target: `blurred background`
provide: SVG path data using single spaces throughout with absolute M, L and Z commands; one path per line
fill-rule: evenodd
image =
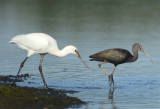
M 80 92 L 71 96 L 77 97 L 89 103 L 87 105 L 80 108 L 103 109 L 136 109 L 145 109 L 150 107 L 160 109 L 160 92 L 159 94 L 160 86 L 160 73 L 159 69 L 160 59 L 160 53 L 159 49 L 160 41 L 160 0 L 0 0 L 0 71 L 0 75 L 16 75 L 20 64 L 26 56 L 26 52 L 20 49 L 16 46 L 8 43 L 12 37 L 20 34 L 24 34 L 36 32 L 42 32 L 50 35 L 56 39 L 60 49 L 67 45 L 75 45 L 78 49 L 81 56 L 86 62 L 90 66 L 90 70 L 87 70 L 83 64 L 78 60 L 76 56 L 70 55 L 63 58 L 59 58 L 49 55 L 44 56 L 43 70 L 48 86 L 52 88 L 75 90 L 80 91 Z M 132 52 L 132 45 L 137 42 L 141 44 L 145 51 L 147 51 L 152 58 L 154 65 L 150 61 L 143 53 L 139 53 L 139 59 L 134 63 L 119 65 L 115 72 L 115 83 L 117 87 L 114 93 L 114 99 L 108 99 L 109 92 L 108 79 L 107 75 L 97 67 L 98 62 L 90 62 L 88 56 L 97 52 L 100 51 L 111 48 L 123 48 Z M 43 83 L 40 75 L 38 69 L 40 58 L 38 55 L 34 55 L 26 62 L 22 70 L 21 74 L 28 73 L 31 77 L 23 83 L 16 83 L 20 86 L 39 87 L 43 87 Z M 105 64 L 104 67 L 107 71 L 111 72 L 113 67 L 111 64 Z M 30 81 L 34 82 L 33 85 Z

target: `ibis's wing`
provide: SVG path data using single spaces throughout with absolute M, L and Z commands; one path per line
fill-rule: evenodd
M 128 54 L 130 54 L 127 50 L 123 49 L 109 49 L 111 50 L 107 50 L 103 53 L 106 55 L 103 55 L 108 57 L 106 59 L 111 62 L 120 62 L 124 61 L 128 58 Z M 104 57 L 103 56 L 103 58 L 104 58 Z
M 131 56 L 130 52 L 124 49 L 107 49 L 109 50 L 102 51 L 90 56 L 90 58 L 93 58 L 90 60 L 101 61 L 105 61 L 105 60 L 112 63 L 119 63 L 126 60 L 127 59 L 130 54 Z

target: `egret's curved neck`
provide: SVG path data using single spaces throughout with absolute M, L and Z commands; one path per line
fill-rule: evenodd
M 68 48 L 68 46 L 64 47 L 61 51 L 60 49 L 60 56 L 63 57 L 71 53 Z
M 54 50 L 53 49 L 51 54 L 58 57 L 63 57 L 71 53 L 70 52 L 68 49 L 68 46 L 65 47 L 61 50 L 57 49 L 56 51 Z

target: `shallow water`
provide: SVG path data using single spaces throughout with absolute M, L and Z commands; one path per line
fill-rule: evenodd
M 20 64 L 26 56 L 26 52 L 20 49 L 16 45 L 12 45 L 8 43 L 13 36 L 32 32 L 43 32 L 51 35 L 57 40 L 59 48 L 61 49 L 65 46 L 71 44 L 77 47 L 81 56 L 91 68 L 88 71 L 77 57 L 73 55 L 69 55 L 63 58 L 59 58 L 49 55 L 44 56 L 43 69 L 44 74 L 47 84 L 51 88 L 75 90 L 80 92 L 71 95 L 79 98 L 89 103 L 79 109 L 136 109 L 160 109 L 160 73 L 159 69 L 160 57 L 159 47 L 160 43 L 160 20 L 159 7 L 160 1 L 156 0 L 133 0 L 123 0 L 119 1 L 101 0 L 71 0 L 67 1 L 49 0 L 47 2 L 42 0 L 26 0 L 22 1 L 18 0 L 1 0 L 0 5 L 0 11 L 1 15 L 0 20 L 0 33 L 1 31 L 0 40 L 0 61 L 1 59 L 0 68 L 0 75 L 16 75 Z M 102 50 L 113 48 L 123 48 L 128 49 L 131 53 L 131 47 L 136 42 L 140 43 L 143 47 L 145 51 L 147 51 L 152 58 L 153 64 L 150 61 L 143 53 L 139 52 L 139 58 L 136 62 L 119 65 L 115 71 L 114 77 L 116 88 L 114 91 L 109 89 L 107 75 L 97 67 L 98 62 L 90 62 L 88 56 Z M 18 83 L 16 85 L 34 87 L 44 87 L 39 73 L 38 68 L 40 58 L 39 54 L 31 57 L 26 63 L 21 73 L 28 73 L 32 76 L 23 83 Z M 110 72 L 112 71 L 113 65 L 109 64 L 104 64 L 103 67 Z M 31 80 L 31 84 L 27 82 Z

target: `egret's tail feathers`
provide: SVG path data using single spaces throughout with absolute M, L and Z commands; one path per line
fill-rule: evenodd
M 8 42 L 12 44 L 16 42 L 12 40 Z

